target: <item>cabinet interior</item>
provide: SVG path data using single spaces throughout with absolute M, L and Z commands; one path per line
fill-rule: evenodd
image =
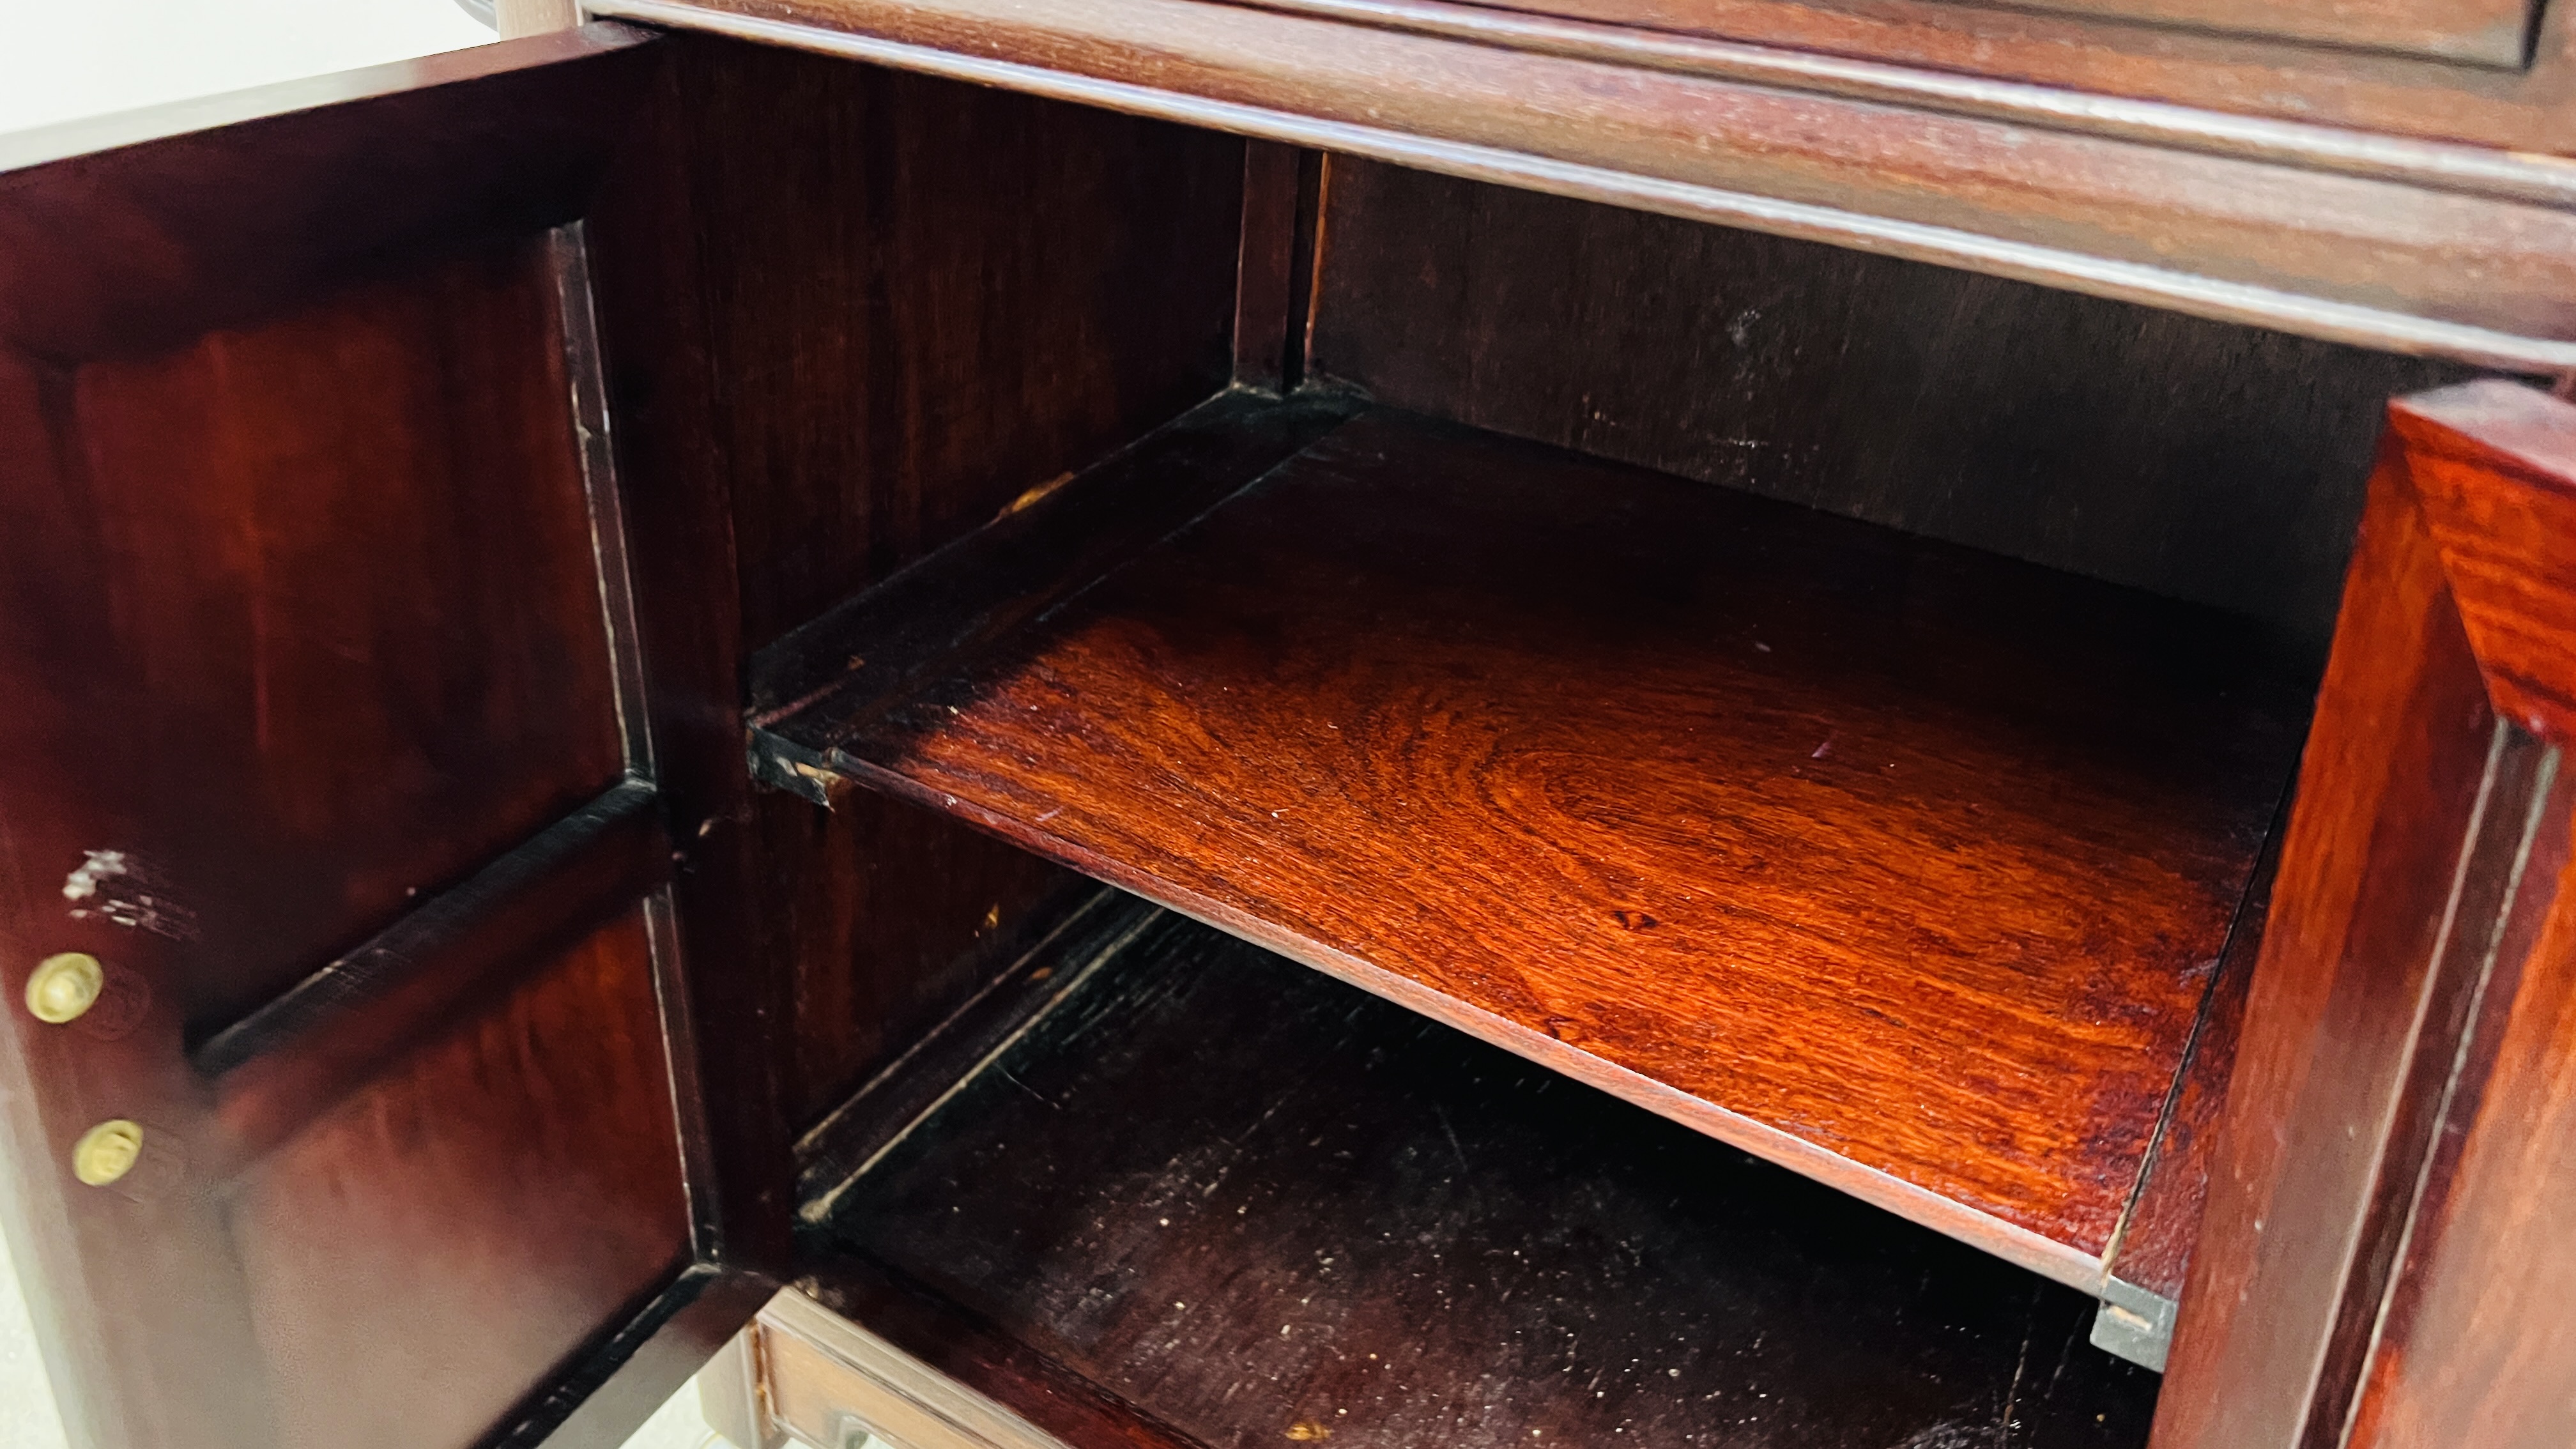
M 2465 371 L 1893 260 L 1430 175 L 819 57 L 680 39 L 658 168 L 612 177 L 610 201 L 683 188 L 705 330 L 703 415 L 680 421 L 609 336 L 610 391 L 631 452 L 700 427 L 728 480 L 756 773 L 757 956 L 793 978 L 779 1095 L 798 1126 L 807 1289 L 1081 1443 L 1421 1442 L 1938 1443 L 1953 1421 L 2030 1413 L 2014 1443 L 2143 1443 L 2154 1381 L 2085 1345 L 2084 1292 L 2167 1306 L 2179 1292 L 2274 829 L 2291 782 L 2384 400 Z M 637 232 L 594 220 L 593 257 L 613 325 Z M 1754 1427 L 1775 1391 L 1797 1438 Z

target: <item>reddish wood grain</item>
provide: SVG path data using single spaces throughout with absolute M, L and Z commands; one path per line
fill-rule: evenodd
M 1303 1441 L 1379 1449 L 1638 1444 L 1726 1449 L 1876 1449 L 2013 1442 L 2031 1449 L 2133 1449 L 2146 1438 L 2154 1376 L 2080 1345 L 2089 1300 L 1219 933 L 1127 901 L 1120 943 L 1050 1011 L 944 1098 L 943 1106 L 845 1190 L 811 1234 L 810 1291 L 876 1330 L 887 1295 L 870 1278 L 906 1280 L 951 1305 L 947 1323 L 904 1302 L 892 1316 L 971 1382 L 998 1382 L 1044 1428 L 1097 1423 L 1008 1372 L 1014 1356 L 1061 1367 L 1189 1444 L 1240 1449 Z M 1085 963 L 1091 942 L 1066 941 L 1060 971 Z
M 1596 57 L 1195 0 L 721 0 L 606 0 L 609 14 L 730 33 L 1468 176 L 1924 260 L 2342 341 L 2548 372 L 2576 365 L 2565 198 L 2484 173 L 2494 156 L 2467 153 L 2400 167 L 2344 136 L 2335 162 L 2315 165 L 2294 146 L 2220 144 L 2205 134 L 2084 135 L 2080 104 L 2045 117 L 1966 115 L 1942 98 L 1857 99 L 1787 77 L 1756 79 L 1689 73 L 1656 57 Z
M 15 135 L 0 144 L 0 339 L 53 362 L 153 355 L 214 329 L 245 326 L 343 286 L 401 271 L 467 243 L 513 240 L 577 216 L 633 109 L 650 60 L 638 31 L 608 24 Z
M 2333 136 L 2333 128 L 2548 151 L 2569 102 L 2569 33 L 2563 12 L 2544 7 L 2527 67 L 2466 66 L 2332 46 L 2298 45 L 2192 27 L 2106 23 L 2067 13 L 2083 4 L 2008 6 L 1937 0 L 1561 0 L 1502 8 L 1419 0 L 1271 0 L 1284 8 L 1574 54 L 1613 56 L 1793 85 L 1863 85 L 1871 94 L 1928 93 L 1995 114 L 2058 115 L 2079 127 L 2193 134 L 2245 146 L 2267 135 L 2290 151 Z M 2267 17 L 2237 6 L 2239 20 L 2259 27 Z
M 2565 1334 L 2567 1275 L 2543 1245 L 2562 1238 L 2575 1167 L 2565 1150 L 2576 1091 L 2565 1070 L 2571 975 L 2565 887 L 2575 789 L 2550 742 L 2563 737 L 2572 613 L 2561 529 L 2576 473 L 2576 407 L 2526 389 L 2479 383 L 2397 403 L 2291 829 L 2262 969 L 2257 980 L 2156 1444 L 2179 1446 L 2560 1444 L 2576 1423 L 2576 1347 Z
M 250 331 L 220 332 L 154 358 L 13 371 L 19 446 L 49 473 L 12 472 L 0 547 L 9 635 L 0 646 L 0 723 L 21 868 L 61 886 L 93 850 L 119 851 L 152 880 L 105 881 L 92 909 L 119 895 L 159 901 L 138 934 L 169 943 L 169 978 L 193 1035 L 224 1025 L 390 921 L 415 894 L 439 887 L 602 790 L 621 773 L 606 646 L 547 278 L 539 252 L 517 245 L 342 294 Z
M 2220 617 L 1737 495 L 1383 414 L 1347 425 L 1198 525 L 1023 632 L 895 699 L 779 726 L 860 775 L 1236 930 L 2068 1279 L 2088 1282 L 2137 1171 L 2294 748 L 2299 683 Z
M 2528 557 L 2547 543 L 2531 534 L 2484 535 L 2460 521 L 2472 503 L 2489 522 L 2545 518 L 2549 495 L 2508 506 L 2537 488 L 2526 423 L 2566 404 L 2502 384 L 2474 384 L 2399 403 L 2377 472 L 2287 836 L 2157 1427 L 2157 1449 L 2250 1449 L 2338 1443 L 2370 1365 L 2392 1279 L 2407 1293 L 2400 1249 L 2420 1227 L 2419 1190 L 2443 1178 L 2438 1147 L 2460 1062 L 2477 1060 L 2474 1006 L 2517 956 L 2512 922 L 2530 913 L 2525 851 L 2545 822 L 2565 812 L 2550 750 L 2498 714 L 2527 697 L 2518 672 L 2491 664 L 2478 640 L 2528 641 L 2517 625 L 2545 615 L 2554 591 L 2548 574 L 2482 573 L 2481 559 Z M 2455 1420 L 2427 1442 L 2478 1442 Z M 2576 455 L 2566 455 L 2546 489 L 2563 489 Z M 2484 1337 L 2455 1345 L 2473 1356 L 2499 1341 Z M 2538 1325 L 2486 1325 L 2508 1338 Z
M 674 38 L 649 136 L 609 175 L 593 225 L 621 460 L 639 536 L 638 571 L 670 790 L 695 867 L 680 879 L 683 923 L 704 976 L 710 1090 L 735 1102 L 718 1137 L 733 1180 L 762 1183 L 734 1214 L 739 1232 L 782 1230 L 789 1210 L 783 1129 L 825 1111 L 918 1025 L 938 1019 L 983 982 L 964 950 L 1042 915 L 1071 874 L 909 810 L 835 820 L 788 800 L 749 801 L 742 765 L 741 660 L 783 632 L 1104 455 L 1228 382 L 1246 162 L 1238 139 L 707 37 Z
M 2439 1147 L 2376 1342 L 2347 1445 L 2362 1449 L 2468 1444 L 2509 1449 L 2544 1449 L 2576 1440 L 2576 1337 L 2567 1308 L 2576 1290 L 2576 1265 L 2556 1247 L 2576 1238 L 2576 899 L 2570 896 L 2571 790 L 2563 779 L 2534 841 L 2517 919 L 2508 925 L 2460 1079 L 2452 1086 Z
M 361 1442 L 396 1449 L 447 1449 L 479 1438 L 600 1329 L 686 1264 L 690 1239 L 647 939 L 637 912 L 535 973 L 503 1002 L 426 1044 L 264 1162 L 240 1188 L 231 1212 L 283 1449 L 330 1449 Z
M 2177 1302 L 2183 1294 L 2193 1245 L 2199 1232 L 2220 1128 L 2278 864 L 2280 834 L 2276 831 L 2267 847 L 2216 972 L 2187 1057 L 2106 1269 L 2109 1276 Z
M 2262 617 L 2315 641 L 2322 659 L 2388 398 L 2466 379 L 2456 364 L 2341 347 L 1966 273 L 1347 158 L 1335 158 L 1315 336 L 1315 367 L 1382 402 Z
M 2531 388 L 2493 379 L 2405 399 L 2390 408 L 2389 432 L 2406 457 L 2406 477 L 2499 714 L 2554 742 L 2576 734 L 2576 483 L 2565 463 L 2576 456 L 2576 409 Z

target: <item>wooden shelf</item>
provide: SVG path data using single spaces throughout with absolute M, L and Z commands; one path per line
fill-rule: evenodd
M 999 986 L 1047 1009 L 966 1082 L 886 1095 L 941 1103 L 892 1143 L 861 1133 L 842 1156 L 873 1165 L 838 1186 L 802 1240 L 802 1287 L 821 1302 L 1077 1444 L 1252 1446 L 1302 1440 L 1354 1446 L 1697 1445 L 1815 1449 L 2002 1442 L 2039 1449 L 2144 1445 L 2158 1380 L 2083 1344 L 2087 1300 L 1197 924 L 1114 896 Z M 843 1120 L 900 1126 L 906 1113 L 870 1114 L 865 1096 Z
M 766 777 L 824 798 L 853 782 L 925 803 L 2071 1284 L 2097 1287 L 2296 756 L 2311 676 L 2230 617 L 1825 515 L 1395 413 L 1227 396 L 792 637 L 760 662 L 755 756 Z

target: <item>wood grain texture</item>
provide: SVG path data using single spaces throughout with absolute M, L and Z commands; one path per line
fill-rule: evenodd
M 2566 1153 L 2567 856 L 2576 793 L 2557 748 L 2565 621 L 2555 516 L 2576 474 L 2576 406 L 2485 383 L 2397 403 L 2319 716 L 2290 836 L 2262 969 L 2258 975 L 2157 1445 L 2537 1445 L 2562 1442 L 2576 1419 L 2561 1270 L 2539 1245 L 2561 1234 L 2571 1171 Z
M 2185 1289 L 2191 1252 L 2198 1234 L 2254 969 L 2259 959 L 2265 921 L 2278 868 L 2281 830 L 2270 837 L 2215 973 L 2183 1067 L 2106 1266 L 2107 1276 L 2178 1303 Z
M 10 137 L 0 148 L 0 341 L 55 363 L 157 354 L 215 329 L 241 327 L 354 283 L 385 275 L 469 243 L 521 238 L 577 215 L 635 103 L 647 60 L 640 33 L 611 24 Z
M 1999 117 L 2366 169 L 2421 166 L 2423 175 L 2480 173 L 2508 159 L 2485 146 L 2552 155 L 2569 99 L 2568 30 L 2563 13 L 2545 6 L 2528 39 L 2530 64 L 2510 69 L 2475 67 L 2182 28 L 2100 23 L 2064 13 L 2077 7 L 1965 4 L 1952 0 L 1560 0 L 1502 8 L 1424 0 L 1268 0 L 1274 8 L 1567 55 L 1598 57 L 1875 98 L 1923 102 Z
M 2363 1449 L 2466 1443 L 2524 1449 L 2567 1443 L 2576 1433 L 2576 1340 L 2569 1323 L 2570 1268 L 2565 1254 L 2544 1247 L 2569 1241 L 2571 1190 L 2576 1184 L 2576 956 L 2569 886 L 2571 792 L 2561 787 L 2535 836 L 2524 876 L 2528 896 L 2504 934 L 2460 1075 L 2451 1085 L 2442 1131 L 2345 1443 Z
M 1945 264 L 2337 340 L 2541 371 L 2576 366 L 2576 315 L 2568 311 L 2576 222 L 2557 207 L 2242 157 L 1492 45 L 1197 0 L 733 0 L 612 0 L 609 14 L 728 33 L 1442 171 Z
M 2488 380 L 2402 400 L 2390 409 L 2389 426 L 2422 520 L 2441 558 L 2448 585 L 2498 713 L 2542 738 L 2558 743 L 2576 733 L 2576 479 L 2565 464 L 2576 455 L 2576 409 L 2530 388 Z
M 688 1224 L 648 947 L 638 911 L 532 976 L 504 1001 L 427 1044 L 266 1160 L 240 1187 L 231 1211 L 283 1447 L 325 1449 L 361 1442 L 397 1449 L 445 1449 L 480 1438 L 602 1327 L 651 1295 L 688 1260 Z
M 591 222 L 622 476 L 627 480 L 665 780 L 690 861 L 679 886 L 727 1181 L 742 1182 L 735 1233 L 781 1233 L 788 1216 L 787 1132 L 837 1101 L 910 1027 L 937 1019 L 983 982 L 961 951 L 1043 910 L 1073 875 L 901 808 L 835 819 L 785 799 L 751 800 L 742 771 L 742 661 L 752 650 L 1225 385 L 1229 374 L 1244 160 L 1240 141 L 757 47 L 686 36 L 671 43 L 650 138 L 620 159 Z
M 1883 1446 L 2001 1440 L 2036 1446 L 2135 1445 L 2143 1439 L 2155 1381 L 2078 1343 L 2086 1300 L 1207 928 L 1164 914 L 851 1187 L 817 1238 L 817 1250 L 872 1258 L 1195 1443 L 1221 1449 L 1301 1440 L 1360 1446 L 1580 1444 Z M 836 1259 L 812 1269 L 829 1303 Z
M 1245 146 L 1243 204 L 1234 327 L 1234 382 L 1274 393 L 1295 386 L 1289 362 L 1296 288 L 1293 279 L 1301 222 L 1311 226 L 1313 217 L 1300 215 L 1300 176 L 1306 161 L 1299 149 L 1255 140 Z
M 2515 70 L 2525 62 L 2536 5 L 2522 0 L 2491 0 L 2455 5 L 2416 0 L 2308 0 L 2256 8 L 2231 0 L 2045 0 L 2037 9 L 2082 17 L 2162 25 L 2384 52 Z
M 536 251 L 521 244 L 349 291 L 248 331 L 217 332 L 169 353 L 67 369 L 0 361 L 12 459 L 0 533 L 8 630 L 0 708 L 18 865 L 61 888 L 101 850 L 126 863 L 79 906 L 145 940 L 194 1037 L 227 1024 L 391 921 L 415 895 L 439 887 L 596 794 L 621 774 L 606 647 L 547 281 Z
M 2323 1445 L 2340 1441 L 2443 1115 L 2444 1099 L 2480 989 L 2519 897 L 2527 847 L 2557 792 L 2552 752 L 2497 716 L 2451 568 L 2413 481 L 2412 440 L 2393 426 L 2373 487 L 2306 756 L 2251 995 L 2157 1430 L 2157 1449 Z
M 762 867 L 751 845 L 749 783 L 741 766 L 741 591 L 731 489 L 718 427 L 716 358 L 702 288 L 713 222 L 698 206 L 692 164 L 703 138 L 690 119 L 682 58 L 674 46 L 660 52 L 647 105 L 584 221 L 604 415 L 612 421 L 611 464 L 616 474 L 658 790 L 674 840 L 673 923 L 665 948 L 676 960 L 694 1053 L 711 1180 L 693 1184 L 692 1207 L 705 1213 L 700 1247 L 732 1269 L 784 1276 L 793 1185 L 787 1101 L 789 973 L 752 953 Z
M 1337 157 L 1315 329 L 1314 368 L 1392 404 L 2255 615 L 2322 644 L 2329 631 L 2387 397 L 2462 379 L 2455 365 L 2351 349 L 1842 250 Z
M 422 1039 L 509 987 L 513 975 L 580 942 L 610 918 L 625 915 L 670 872 L 671 852 L 651 787 L 629 781 L 493 861 L 452 890 L 438 893 L 347 956 L 335 961 L 191 1053 L 194 1067 L 214 1082 L 215 1108 L 235 1162 L 207 1167 L 222 1173 L 291 1137 Z
M 1814 513 L 1382 412 L 1347 424 L 1189 529 L 1014 635 L 873 703 L 848 697 L 770 726 L 784 748 L 967 819 L 2068 1280 L 2089 1283 L 2131 1187 L 2296 745 L 2300 676 L 2260 650 L 2243 623 Z
M 802 874 L 773 881 L 782 909 L 765 918 L 754 946 L 769 959 L 808 963 L 795 975 L 792 1024 L 794 1088 L 791 1126 L 807 1127 L 956 1010 L 1019 955 L 1032 931 L 1041 932 L 1097 887 L 1057 865 L 1022 851 L 998 849 L 990 838 L 945 815 L 882 796 L 853 796 L 829 812 L 789 796 L 764 794 L 754 806 L 761 858 Z
M 701 232 L 695 281 L 708 314 L 714 437 L 731 472 L 746 644 L 753 648 L 1000 511 L 1022 493 L 1082 467 L 1225 385 L 1228 378 L 1244 156 L 1236 139 L 971 87 L 752 47 L 698 41 L 676 56 L 690 210 Z

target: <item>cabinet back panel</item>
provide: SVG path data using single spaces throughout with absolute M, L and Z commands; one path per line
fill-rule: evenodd
M 2469 375 L 2456 364 L 2363 351 L 1909 262 L 1336 157 L 1330 160 L 1312 342 L 1313 369 L 1405 407 L 2255 615 L 2313 641 L 2328 634 L 2385 400 Z

